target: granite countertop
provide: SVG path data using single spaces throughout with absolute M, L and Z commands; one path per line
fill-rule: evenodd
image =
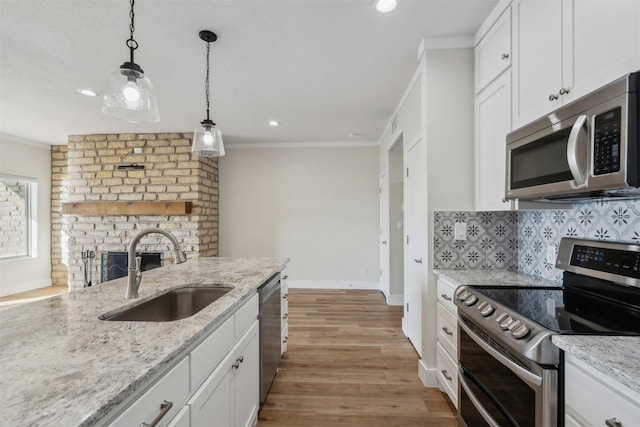
M 81 290 L 0 311 L 0 426 L 88 426 L 97 424 L 125 399 L 147 386 L 150 380 L 165 372 L 232 314 L 237 308 L 256 293 L 258 287 L 275 273 L 283 269 L 289 259 L 257 258 L 197 258 L 178 265 L 172 265 L 144 272 L 138 299 L 124 299 L 127 282 L 126 277 Z M 138 304 L 170 289 L 181 287 L 187 284 L 217 284 L 234 286 L 233 290 L 191 317 L 173 322 L 121 322 L 100 320 L 98 316 Z
M 556 335 L 552 337 L 552 341 L 557 347 L 574 356 L 640 394 L 640 360 L 637 356 L 640 352 L 640 337 L 601 336 L 579 335 Z M 436 276 L 444 278 L 458 286 L 465 285 L 494 285 L 517 286 L 562 286 L 559 283 L 524 274 L 507 271 L 465 270 L 435 270 Z

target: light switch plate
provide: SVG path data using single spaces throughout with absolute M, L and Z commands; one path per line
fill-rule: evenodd
M 466 240 L 467 236 L 467 224 L 463 222 L 456 222 L 454 226 L 454 240 Z

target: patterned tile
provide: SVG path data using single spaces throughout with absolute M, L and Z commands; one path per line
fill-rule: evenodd
M 434 268 L 445 269 L 460 269 L 511 270 L 540 277 L 558 282 L 562 281 L 562 271 L 555 268 L 555 259 L 546 259 L 548 246 L 553 246 L 556 255 L 561 237 L 571 237 L 636 243 L 640 245 L 640 199 L 630 201 L 601 201 L 579 204 L 568 210 L 557 209 L 511 212 L 457 212 L 439 211 L 434 214 Z M 467 240 L 461 241 L 453 240 L 455 222 L 467 222 Z

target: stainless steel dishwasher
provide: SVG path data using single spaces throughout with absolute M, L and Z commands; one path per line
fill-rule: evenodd
M 277 273 L 259 288 L 259 331 L 260 353 L 259 357 L 260 361 L 260 405 L 262 406 L 264 402 L 277 372 L 281 356 L 281 280 L 280 273 Z

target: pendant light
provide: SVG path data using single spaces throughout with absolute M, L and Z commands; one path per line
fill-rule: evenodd
M 122 64 L 119 69 L 111 75 L 104 93 L 102 111 L 106 115 L 119 119 L 135 123 L 159 122 L 159 113 L 155 94 L 151 81 L 147 78 L 139 65 L 134 62 L 134 52 L 138 47 L 138 43 L 134 40 L 133 35 L 135 29 L 134 22 L 134 8 L 135 0 L 130 0 L 130 38 L 125 42 L 130 51 L 130 61 Z
M 194 132 L 192 148 L 192 153 L 200 156 L 209 157 L 217 157 L 224 156 L 225 152 L 221 133 L 214 122 L 210 118 L 210 65 L 209 61 L 210 53 L 210 43 L 217 40 L 216 34 L 207 30 L 199 31 L 199 37 L 206 42 L 207 51 L 206 68 L 205 93 L 206 97 L 206 119 L 201 122 L 200 125 Z

